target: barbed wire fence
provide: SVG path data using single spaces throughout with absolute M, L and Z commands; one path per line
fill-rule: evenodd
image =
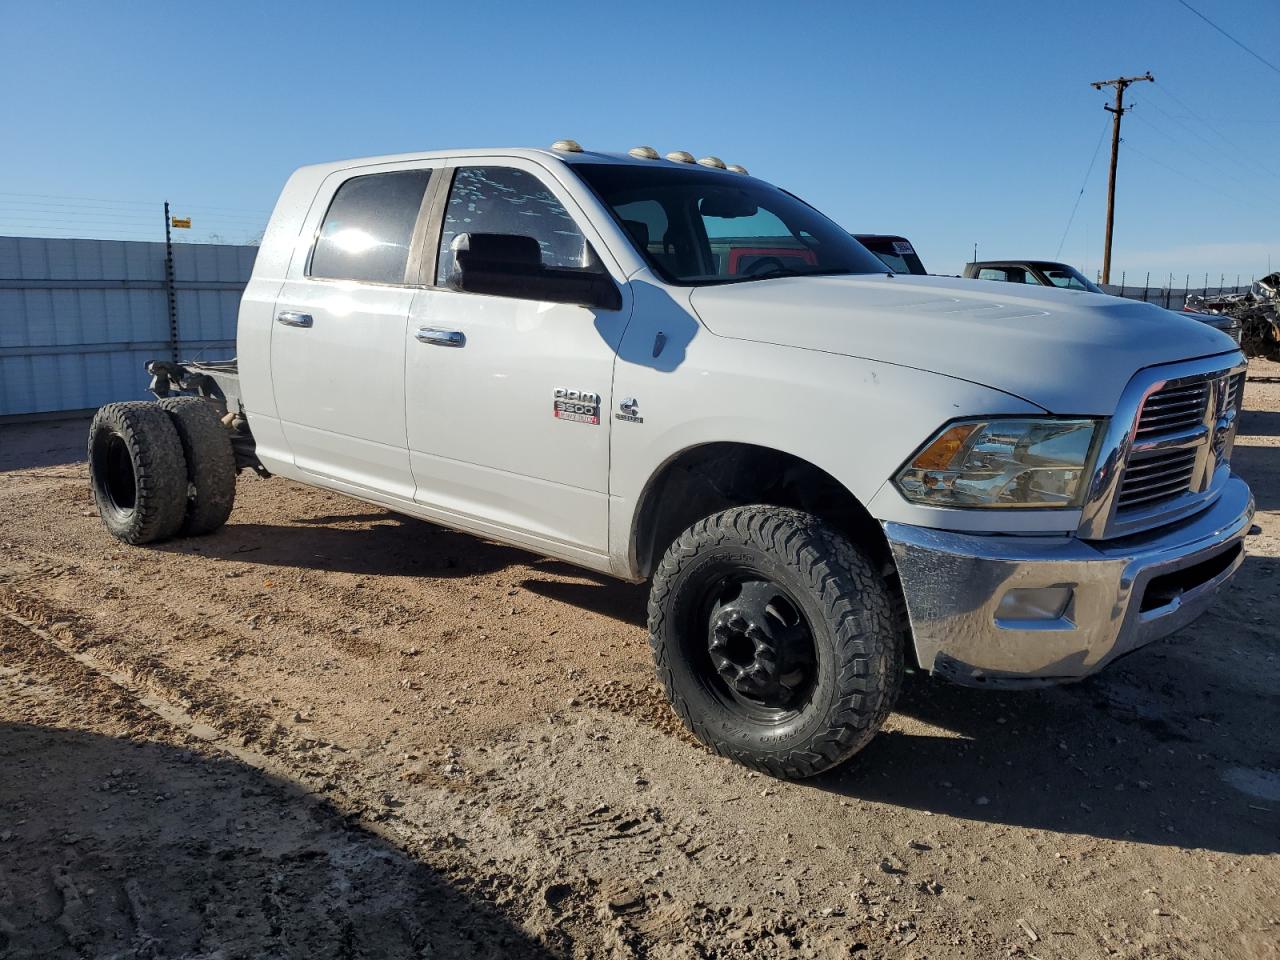
M 65 195 L 20 193 L 0 191 L 0 235 L 79 239 L 154 241 L 164 241 L 164 200 L 119 199 Z M 259 245 L 271 212 L 264 210 L 178 200 L 173 203 L 173 216 L 191 220 L 191 229 L 174 229 L 174 243 L 211 243 L 241 245 Z

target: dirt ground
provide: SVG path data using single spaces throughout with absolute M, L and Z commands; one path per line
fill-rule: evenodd
M 1078 685 L 1022 694 L 969 691 L 914 676 L 884 733 L 844 770 L 799 785 L 775 782 L 715 758 L 685 736 L 654 684 L 643 626 L 644 590 L 284 481 L 243 477 L 232 522 L 215 536 L 133 550 L 108 538 L 92 507 L 82 456 L 84 422 L 0 427 L 0 957 L 194 958 L 270 957 L 1039 958 L 1280 958 L 1280 648 L 1280 364 L 1254 362 L 1235 463 L 1254 488 L 1260 510 L 1246 565 L 1217 606 L 1193 626 Z

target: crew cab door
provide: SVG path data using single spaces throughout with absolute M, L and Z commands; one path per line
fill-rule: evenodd
M 335 173 L 323 182 L 305 222 L 274 312 L 270 346 L 272 381 L 282 429 L 298 468 L 318 478 L 410 501 L 414 489 L 406 438 L 404 380 L 406 324 L 414 292 L 406 274 L 416 283 L 416 251 L 422 246 L 422 214 L 431 178 L 439 172 L 439 163 L 417 162 L 356 168 Z
M 631 307 L 621 272 L 572 198 L 550 174 L 532 162 L 510 158 L 460 161 L 447 174 L 452 178 L 447 194 L 441 191 L 433 220 L 440 223 L 438 257 L 425 259 L 422 283 L 411 307 L 405 380 L 409 453 L 419 504 L 455 524 L 525 542 L 549 554 L 584 560 L 607 554 L 609 447 L 614 359 Z M 445 286 L 453 265 L 455 241 L 463 234 L 516 234 L 537 239 L 545 268 L 607 270 L 622 291 L 621 310 L 607 310 L 507 296 L 457 292 Z M 556 405 L 556 391 L 576 394 L 581 403 Z

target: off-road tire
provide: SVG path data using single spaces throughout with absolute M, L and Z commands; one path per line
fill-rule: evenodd
M 97 411 L 90 426 L 88 448 L 91 487 L 102 519 L 109 532 L 120 541 L 135 545 L 161 541 L 174 536 L 183 523 L 187 502 L 187 467 L 178 433 L 167 413 L 155 402 L 135 401 L 106 404 Z
M 159 401 L 159 406 L 168 413 L 180 439 L 186 464 L 188 482 L 185 515 L 180 531 L 182 536 L 196 536 L 211 533 L 224 525 L 233 508 L 236 484 L 235 458 L 229 431 L 221 422 L 218 409 L 212 402 L 198 397 L 183 396 L 166 398 Z
M 841 764 L 864 747 L 882 726 L 900 691 L 903 673 L 903 636 L 894 619 L 889 587 L 866 556 L 840 533 L 814 516 L 794 509 L 757 505 L 731 508 L 696 522 L 669 547 L 653 578 L 648 607 L 648 627 L 658 675 L 675 710 L 692 733 L 715 752 L 748 767 L 785 779 L 808 778 Z M 745 563 L 773 578 L 795 598 L 809 624 L 819 661 L 811 696 L 792 722 L 776 727 L 745 721 L 714 696 L 696 664 L 698 638 L 681 634 L 697 628 L 703 585 L 732 565 Z

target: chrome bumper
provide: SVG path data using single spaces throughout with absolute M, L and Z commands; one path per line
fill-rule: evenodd
M 1195 516 L 1160 529 L 1115 540 L 1090 542 L 1071 537 L 984 536 L 949 532 L 890 522 L 883 524 L 898 566 L 920 667 L 961 683 L 1014 686 L 1077 679 L 1096 671 L 1118 657 L 1179 629 L 1201 615 L 1244 560 L 1243 541 L 1251 526 L 1255 501 L 1246 483 L 1232 476 L 1213 505 Z M 1033 616 L 1008 617 L 1012 600 L 1041 593 L 1020 593 L 1008 598 L 1010 591 L 1035 591 L 1061 587 L 1053 596 L 1069 597 L 1062 606 Z

